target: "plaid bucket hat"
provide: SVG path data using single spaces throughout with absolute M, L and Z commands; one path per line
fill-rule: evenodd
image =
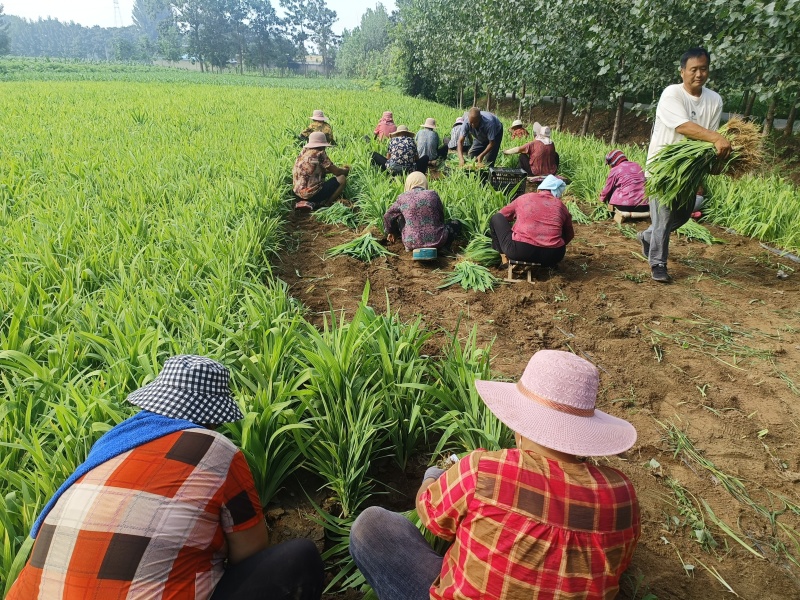
M 229 385 L 229 370 L 221 364 L 205 357 L 193 355 L 178 355 L 168 359 L 158 376 L 150 383 L 128 395 L 127 401 L 138 407 L 160 415 L 178 419 L 183 419 L 199 424 L 219 424 L 241 420 L 244 416 L 232 396 Z

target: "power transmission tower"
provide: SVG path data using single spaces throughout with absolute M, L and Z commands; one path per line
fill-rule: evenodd
M 114 27 L 123 27 L 121 12 L 119 4 L 119 0 L 113 0 L 114 20 Z

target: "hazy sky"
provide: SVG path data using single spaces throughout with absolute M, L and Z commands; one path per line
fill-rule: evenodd
M 115 26 L 114 0 L 0 0 L 0 4 L 4 5 L 4 14 L 14 15 L 31 19 L 51 17 L 64 21 L 72 21 L 87 26 L 98 25 L 108 27 Z M 328 7 L 336 11 L 338 18 L 333 28 L 336 33 L 341 33 L 344 28 L 351 29 L 359 25 L 361 16 L 367 8 L 373 8 L 379 0 L 327 0 Z M 135 0 L 118 0 L 123 26 L 132 25 L 131 12 Z M 394 0 L 381 2 L 389 13 L 395 8 Z M 272 5 L 279 11 L 279 0 L 272 0 Z

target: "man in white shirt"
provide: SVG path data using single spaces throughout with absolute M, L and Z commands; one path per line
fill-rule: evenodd
M 682 83 L 668 86 L 663 92 L 658 103 L 647 159 L 648 164 L 664 146 L 687 138 L 711 142 L 715 145 L 718 157 L 723 160 L 730 154 L 731 148 L 730 142 L 716 131 L 719 127 L 723 103 L 719 94 L 704 87 L 709 75 L 710 54 L 703 48 L 692 48 L 681 57 L 680 72 Z M 650 198 L 651 226 L 637 236 L 651 267 L 652 278 L 659 282 L 668 282 L 670 277 L 667 271 L 667 264 L 670 234 L 689 220 L 694 207 L 690 205 L 671 209 L 661 204 L 657 198 Z

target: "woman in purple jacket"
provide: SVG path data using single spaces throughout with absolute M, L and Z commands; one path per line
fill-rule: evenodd
M 600 202 L 607 202 L 614 210 L 614 220 L 619 224 L 628 219 L 642 219 L 649 218 L 649 207 L 645 192 L 645 179 L 643 169 L 638 163 L 629 161 L 621 150 L 615 149 L 608 153 L 605 158 L 605 162 L 611 167 L 606 183 L 600 194 Z

